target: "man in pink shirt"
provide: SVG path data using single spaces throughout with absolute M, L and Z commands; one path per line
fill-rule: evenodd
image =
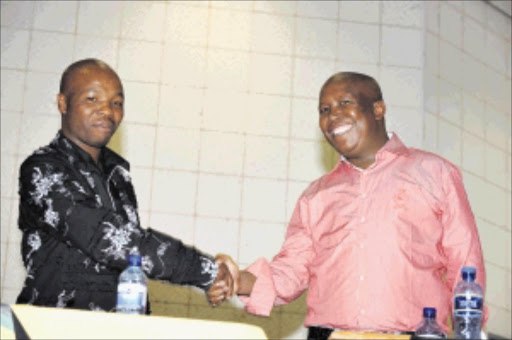
M 319 125 L 326 139 L 341 156 L 339 162 L 332 171 L 311 183 L 299 199 L 290 221 L 283 247 L 270 263 L 262 257 L 245 270 L 239 271 L 229 258 L 224 259 L 237 280 L 234 289 L 244 302 L 248 312 L 268 317 L 273 306 L 290 302 L 308 289 L 306 326 L 310 328 L 308 338 L 327 338 L 333 329 L 356 331 L 373 331 L 390 333 L 413 332 L 421 320 L 423 307 L 436 307 L 439 325 L 449 334 L 447 320 L 451 312 L 452 292 L 460 277 L 460 271 L 463 266 L 474 266 L 477 270 L 477 280 L 485 290 L 485 273 L 480 242 L 474 218 L 464 189 L 460 171 L 448 161 L 436 155 L 405 146 L 395 134 L 388 134 L 385 125 L 386 108 L 379 85 L 373 78 L 359 73 L 344 72 L 332 75 L 321 88 L 319 104 Z

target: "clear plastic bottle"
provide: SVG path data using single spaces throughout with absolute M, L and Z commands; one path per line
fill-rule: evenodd
M 136 249 L 128 256 L 128 267 L 123 271 L 119 277 L 119 280 L 117 292 L 117 300 L 116 311 L 119 312 L 129 314 L 146 314 L 147 294 L 147 280 L 145 275 L 141 268 L 141 257 Z
M 454 302 L 453 306 L 454 310 L 454 338 L 459 339 L 480 339 L 481 335 L 481 328 L 483 301 L 483 292 L 481 286 L 475 282 L 476 274 L 476 269 L 473 267 L 463 267 L 461 271 L 462 280 L 456 285 L 454 292 Z
M 412 338 L 415 339 L 446 339 L 446 334 L 442 330 L 442 329 L 439 325 L 436 320 L 436 308 L 428 307 L 423 308 L 423 320 L 416 330 Z

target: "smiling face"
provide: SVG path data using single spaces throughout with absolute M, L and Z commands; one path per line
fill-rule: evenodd
M 374 95 L 367 89 L 363 83 L 346 80 L 342 78 L 327 82 L 321 90 L 319 104 L 319 125 L 325 137 L 338 153 L 342 155 L 350 162 L 359 167 L 366 168 L 375 161 L 375 155 L 388 139 L 384 123 L 385 106 L 382 100 L 374 100 Z
M 112 70 L 96 65 L 87 65 L 73 71 L 68 80 L 64 92 L 59 93 L 57 98 L 59 110 L 62 115 L 62 128 L 63 134 L 91 155 L 97 161 L 102 147 L 107 144 L 121 122 L 124 114 L 123 107 L 124 97 L 122 85 L 118 77 Z

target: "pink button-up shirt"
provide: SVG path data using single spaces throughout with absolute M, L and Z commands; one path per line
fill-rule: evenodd
M 308 288 L 306 326 L 316 325 L 347 330 L 401 331 L 413 331 L 421 320 L 423 307 L 436 307 L 438 323 L 448 332 L 447 317 L 451 312 L 452 291 L 459 280 L 462 266 L 476 266 L 477 280 L 485 290 L 485 274 L 480 242 L 475 221 L 463 185 L 460 172 L 453 164 L 433 154 L 404 146 L 397 136 L 393 135 L 377 154 L 375 163 L 365 170 L 357 169 L 342 158 L 332 171 L 312 183 L 300 197 L 290 221 L 283 247 L 270 263 L 261 258 L 246 269 L 257 277 L 251 296 L 242 299 L 248 312 L 268 316 L 274 304 L 289 303 Z

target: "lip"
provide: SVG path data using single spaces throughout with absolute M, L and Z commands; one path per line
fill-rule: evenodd
M 353 128 L 354 124 L 350 123 L 342 123 L 330 129 L 330 134 L 335 137 L 338 136 L 345 134 Z
M 98 129 L 103 130 L 110 132 L 112 132 L 114 129 L 114 125 L 112 122 L 106 121 L 101 121 L 103 122 L 99 122 L 92 124 L 92 126 Z

